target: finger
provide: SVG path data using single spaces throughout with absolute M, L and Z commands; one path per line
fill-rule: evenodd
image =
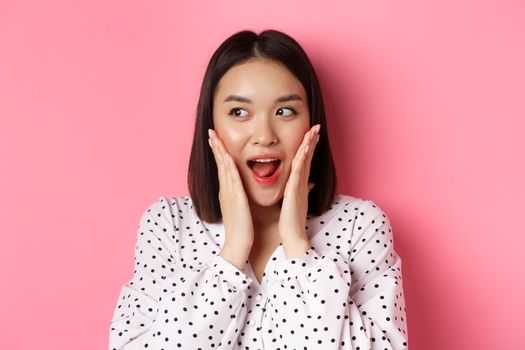
M 246 200 L 246 192 L 244 188 L 244 186 L 237 167 L 235 162 L 231 156 L 230 157 L 230 177 L 231 189 L 235 195 L 239 198 Z
M 303 144 L 306 144 L 308 147 L 308 151 L 307 156 L 309 156 L 311 151 L 312 153 L 314 148 L 314 147 L 318 133 L 320 128 L 320 124 L 315 124 L 317 125 L 312 126 L 309 130 L 305 135 L 303 140 Z
M 302 162 L 306 152 L 307 152 L 308 146 L 307 144 L 302 144 L 297 151 L 295 156 L 292 162 L 292 170 L 296 170 L 300 166 Z
M 310 167 L 314 152 L 320 137 L 319 132 L 321 126 L 322 125 L 318 124 L 311 129 L 313 135 L 311 136 L 311 140 L 309 144 L 309 149 L 307 157 L 306 161 L 305 159 L 306 164 L 305 168 L 305 172 L 309 174 L 310 170 Z
M 302 144 L 306 145 L 309 144 L 313 134 L 313 127 L 306 132 L 303 138 L 303 140 Z
M 232 158 L 221 139 L 217 137 L 216 139 L 217 143 L 217 147 L 221 155 L 224 162 L 226 179 L 227 178 L 229 182 L 231 179 L 232 167 L 232 163 L 234 163 Z
M 210 140 L 209 142 L 217 165 L 219 180 L 223 187 L 225 184 L 224 179 L 225 181 L 225 166 L 223 158 L 221 154 L 220 153 L 219 147 L 217 146 L 216 135 L 213 130 L 209 129 Z
M 235 170 L 236 172 L 236 167 L 235 163 L 233 159 L 230 154 L 226 152 L 224 155 L 226 165 L 228 182 L 231 189 L 232 187 L 234 182 L 233 178 Z
M 297 188 L 303 176 L 303 170 L 302 172 L 304 160 L 307 149 L 307 145 L 301 145 L 298 150 L 296 156 L 292 162 L 292 167 L 290 176 L 288 182 L 293 188 Z
M 315 134 L 315 137 L 314 135 L 313 139 L 310 144 L 311 145 L 310 148 L 308 156 L 309 157 L 311 158 L 312 157 L 315 150 L 317 144 L 319 140 L 320 136 L 319 134 Z
M 310 145 L 314 145 L 316 141 L 316 138 L 319 136 L 320 124 L 316 124 L 311 128 L 309 132 L 310 132 L 309 140 L 308 144 Z M 310 147 L 311 151 L 314 147 Z
M 227 150 L 222 140 L 218 139 L 218 147 L 223 157 L 225 166 L 225 178 L 227 185 L 227 191 L 236 194 L 241 194 L 244 190 L 238 169 L 234 160 Z
M 307 144 L 305 148 L 303 153 L 299 160 L 298 172 L 305 182 L 307 182 L 308 178 L 307 169 L 309 158 L 310 149 L 312 148 L 310 144 Z
M 216 137 L 217 139 L 216 134 L 212 129 L 208 129 L 209 138 L 209 142 L 213 152 L 216 162 L 218 166 L 221 166 L 223 162 L 219 150 L 217 146 Z
M 223 166 L 222 158 L 220 155 L 216 145 L 214 139 L 210 138 L 208 141 L 210 146 L 212 150 L 212 153 L 216 163 L 218 171 L 219 170 L 223 168 Z
M 221 139 L 220 139 L 215 132 L 216 147 L 220 155 L 223 162 L 223 188 L 226 193 L 230 193 L 233 191 L 233 187 L 232 172 L 233 172 L 232 167 L 233 160 L 231 156 L 228 152 Z
M 231 164 L 232 162 L 231 171 L 231 175 L 233 183 L 236 186 L 243 186 L 242 183 L 241 177 L 240 176 L 239 171 L 232 157 L 231 159 Z
M 318 123 L 311 128 L 304 134 L 302 142 L 298 149 L 292 162 L 292 167 L 289 182 L 295 184 L 299 182 L 305 175 L 304 173 L 305 165 L 304 165 L 308 158 L 309 151 L 312 147 L 310 146 L 312 138 L 316 135 L 316 131 L 320 126 Z M 307 179 L 304 180 L 307 181 Z
M 296 152 L 295 156 L 294 157 L 294 161 L 299 159 L 305 149 L 305 148 L 308 144 L 311 137 L 311 133 L 312 129 L 310 129 L 304 134 L 303 139 L 299 147 Z
M 228 193 L 231 193 L 239 199 L 246 201 L 247 200 L 246 193 L 240 174 L 234 159 L 227 151 L 223 144 L 221 146 L 223 151 L 227 172 Z
M 298 158 L 300 154 L 301 148 L 307 145 L 308 144 L 311 137 L 311 133 L 312 129 L 309 129 L 303 136 L 303 138 L 294 158 L 294 159 Z
M 218 148 L 219 147 L 223 156 L 225 165 L 225 177 L 227 178 L 228 190 L 237 195 L 245 194 L 244 188 L 240 174 L 236 164 L 233 158 L 229 153 L 226 148 L 223 142 L 219 138 L 218 143 Z
M 307 160 L 306 158 L 305 162 L 306 163 L 305 170 L 308 177 L 311 169 L 311 165 L 313 157 L 314 152 L 320 137 L 320 135 L 317 135 L 308 153 Z

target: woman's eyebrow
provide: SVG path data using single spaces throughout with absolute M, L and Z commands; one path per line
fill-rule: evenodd
M 291 101 L 297 100 L 301 101 L 303 100 L 299 95 L 295 94 L 291 94 L 289 95 L 283 96 L 276 99 L 275 102 L 276 103 L 286 102 Z M 243 97 L 235 95 L 229 95 L 224 101 L 224 102 L 235 101 L 245 103 L 253 103 L 250 99 Z

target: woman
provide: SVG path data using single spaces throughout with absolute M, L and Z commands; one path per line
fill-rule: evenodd
M 140 219 L 136 246 L 134 275 L 122 289 L 112 318 L 109 349 L 407 349 L 407 335 L 405 309 L 401 275 L 401 260 L 394 250 L 392 231 L 388 217 L 374 202 L 335 192 L 336 176 L 329 145 L 321 90 L 313 68 L 306 54 L 295 40 L 280 31 L 266 30 L 259 34 L 249 31 L 238 32 L 222 43 L 211 58 L 202 84 L 188 174 L 190 196 L 160 198 L 149 205 Z

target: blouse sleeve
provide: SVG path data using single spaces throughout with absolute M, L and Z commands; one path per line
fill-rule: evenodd
M 365 205 L 354 213 L 349 213 L 342 221 L 354 226 L 350 244 L 349 258 L 340 255 L 333 250 L 323 254 L 318 254 L 313 246 L 300 257 L 278 261 L 275 266 L 272 287 L 273 294 L 269 299 L 271 319 L 278 334 L 274 334 L 274 341 L 283 346 L 287 344 L 300 344 L 309 349 L 367 349 L 378 350 L 408 349 L 405 310 L 401 273 L 401 260 L 394 250 L 392 230 L 389 220 L 385 213 L 371 201 L 367 200 Z
M 194 349 L 231 349 L 246 316 L 245 293 L 247 286 L 251 283 L 251 279 L 218 254 L 197 268 L 191 268 L 179 258 L 176 235 L 180 225 L 177 211 L 174 216 L 166 199 L 162 197 L 147 208 L 140 219 L 135 250 L 135 269 L 132 277 L 121 289 L 110 325 L 109 349 L 152 349 L 171 348 Z

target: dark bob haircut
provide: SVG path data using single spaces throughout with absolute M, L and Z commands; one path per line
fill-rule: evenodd
M 264 30 L 258 35 L 252 31 L 245 30 L 233 34 L 222 43 L 212 56 L 206 70 L 199 97 L 193 141 L 188 170 L 188 182 L 190 194 L 196 212 L 200 219 L 210 223 L 218 223 L 222 217 L 219 199 L 219 183 L 217 166 L 208 142 L 208 128 L 214 129 L 213 118 L 213 99 L 215 90 L 222 76 L 232 67 L 254 58 L 269 59 L 282 64 L 301 82 L 307 94 L 310 119 L 310 126 L 321 124 L 320 137 L 313 156 L 310 171 L 309 182 L 316 184 L 309 193 L 308 202 L 308 214 L 318 216 L 328 209 L 334 199 L 336 188 L 336 172 L 329 144 L 323 99 L 319 83 L 313 67 L 307 55 L 300 45 L 291 37 L 277 30 Z

